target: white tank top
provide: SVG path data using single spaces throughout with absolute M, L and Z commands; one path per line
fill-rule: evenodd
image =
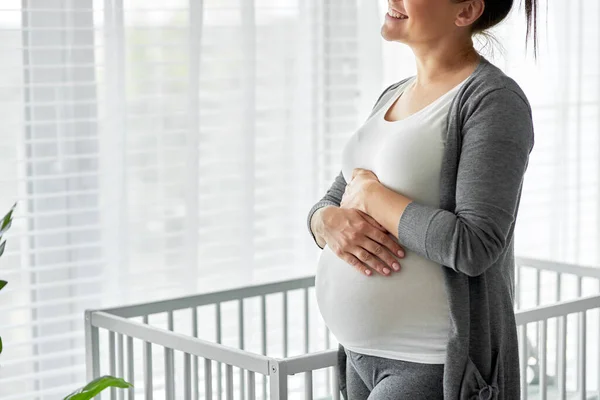
M 432 364 L 444 364 L 449 326 L 449 307 L 445 290 L 442 266 L 405 248 L 405 258 L 397 257 L 402 269 L 385 277 L 376 272 L 367 276 L 342 260 L 326 245 L 321 253 L 316 270 L 315 288 L 318 307 L 325 323 L 339 343 L 354 352 L 393 359 Z M 415 76 L 396 89 L 394 95 L 349 138 L 342 152 L 342 172 L 347 182 L 351 181 L 353 168 L 362 168 L 372 170 L 384 186 L 423 204 L 439 207 L 439 192 L 440 172 L 445 143 L 447 116 L 452 99 L 465 80 L 424 108 L 402 120 L 390 122 L 384 119 L 384 115 L 405 89 L 414 82 Z

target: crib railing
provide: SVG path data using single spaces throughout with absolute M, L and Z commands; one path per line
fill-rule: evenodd
M 339 383 L 337 379 L 337 343 L 323 323 L 314 300 L 314 276 L 227 290 L 154 302 L 86 312 L 86 359 L 88 380 L 108 373 L 122 377 L 136 385 L 127 392 L 111 389 L 110 399 L 177 399 L 257 399 L 326 398 L 339 399 Z M 573 398 L 588 399 L 587 380 L 593 358 L 587 358 L 586 350 L 598 353 L 600 341 L 600 322 L 589 324 L 591 312 L 600 313 L 600 269 L 517 257 L 515 304 L 519 336 L 523 398 Z M 561 294 L 568 286 L 570 276 L 578 297 L 567 299 Z M 567 330 L 567 318 L 578 317 L 578 329 L 574 336 Z M 567 350 L 573 336 L 577 339 L 578 350 L 575 360 Z M 576 361 L 577 374 L 572 385 L 569 373 L 572 361 Z M 543 283 L 554 276 L 555 285 Z M 593 380 L 597 391 L 600 375 Z M 245 329 L 256 321 L 255 329 Z M 253 302 L 259 311 L 249 309 Z M 552 381 L 551 371 L 559 381 Z M 600 369 L 596 358 L 596 372 Z
M 530 389 L 536 384 L 538 390 L 522 390 L 522 399 L 528 399 L 532 394 L 541 400 L 576 398 L 583 400 L 600 399 L 600 268 L 524 258 L 517 258 L 517 268 L 515 278 L 517 289 L 515 297 L 516 319 L 519 331 L 519 337 L 521 372 L 521 387 Z M 595 396 L 587 390 L 588 364 L 594 365 Z M 576 373 L 571 391 L 567 387 L 569 366 L 575 366 Z M 562 290 L 568 285 L 566 280 L 572 280 L 570 293 L 575 293 L 575 298 L 566 300 Z M 574 339 L 577 346 L 576 352 L 567 353 L 567 339 Z M 576 330 L 570 336 L 567 328 L 569 319 L 577 319 Z M 549 376 L 548 355 L 552 355 L 554 374 Z M 588 325 L 588 316 L 595 317 L 595 322 Z M 588 358 L 588 347 L 593 356 L 591 362 Z M 526 308 L 522 307 L 526 297 L 529 303 Z M 583 284 L 587 284 L 587 294 L 583 293 Z M 541 283 L 543 277 L 547 278 L 545 284 Z M 524 276 L 529 273 L 529 280 Z M 551 341 L 548 334 L 552 333 Z
M 229 400 L 234 398 L 233 366 L 239 369 L 239 398 L 256 399 L 256 374 L 263 375 L 262 396 L 265 400 L 269 392 L 272 399 L 286 399 L 288 394 L 287 377 L 304 372 L 304 391 L 306 399 L 313 399 L 313 372 L 327 367 L 331 370 L 326 377 L 327 387 L 339 387 L 337 381 L 336 349 L 330 347 L 330 334 L 322 322 L 315 327 L 325 333 L 325 344 L 322 350 L 309 352 L 311 323 L 310 314 L 310 292 L 314 286 L 314 276 L 155 302 L 88 312 L 86 314 L 86 356 L 88 380 L 101 375 L 99 335 L 101 329 L 108 332 L 108 373 L 122 377 L 131 382 L 136 381 L 135 372 L 138 367 L 135 363 L 133 339 L 143 341 L 143 358 L 140 366 L 143 371 L 144 399 L 153 399 L 155 389 L 164 389 L 164 399 L 176 399 L 173 352 L 181 352 L 183 356 L 183 382 L 176 388 L 182 388 L 184 399 L 211 399 L 215 393 L 212 385 L 216 383 L 216 398 L 222 399 L 222 366 L 225 366 L 225 397 Z M 267 333 L 267 296 L 276 294 L 282 296 L 282 357 L 266 356 L 270 337 Z M 260 318 L 261 354 L 244 350 L 245 299 L 260 298 Z M 288 335 L 290 331 L 290 319 L 288 311 L 288 294 L 298 290 L 302 292 L 303 301 L 302 313 L 294 313 L 293 318 L 301 317 L 302 327 L 302 355 L 288 357 Z M 237 348 L 222 344 L 224 322 L 222 304 L 237 302 L 237 314 L 228 320 L 237 322 Z M 214 307 L 216 333 L 214 341 L 199 339 L 199 328 L 198 310 L 203 307 Z M 161 370 L 164 380 L 163 388 L 156 386 L 151 346 L 160 346 L 164 352 L 164 366 Z M 191 321 L 192 331 L 191 336 L 174 332 L 174 313 L 179 310 L 186 310 Z M 149 325 L 149 316 L 167 313 L 167 329 Z M 135 388 L 130 388 L 127 396 L 128 400 L 135 398 Z M 203 374 L 199 375 L 199 358 L 203 359 Z M 339 390 L 333 390 L 332 399 L 339 399 Z M 213 363 L 217 364 L 216 382 L 213 375 Z M 270 391 L 266 390 L 266 377 L 269 377 Z M 117 398 L 114 388 L 111 392 L 111 399 Z M 142 317 L 142 322 L 132 320 L 137 317 Z M 202 384 L 205 389 L 200 393 Z

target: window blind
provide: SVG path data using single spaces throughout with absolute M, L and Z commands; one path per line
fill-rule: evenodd
M 343 1 L 247 0 L 164 1 L 132 0 L 4 0 L 0 9 L 0 112 L 4 118 L 0 128 L 1 206 L 19 202 L 5 255 L 0 261 L 1 275 L 10 283 L 0 296 L 0 328 L 5 348 L 0 359 L 0 400 L 53 399 L 65 395 L 85 381 L 83 319 L 84 310 L 312 274 L 316 250 L 305 230 L 305 214 L 339 168 L 338 149 L 357 124 L 360 71 L 357 31 L 357 5 Z
M 2 204 L 12 200 L 18 201 L 18 216 L 9 235 L 6 253 L 1 261 L 2 275 L 9 283 L 0 300 L 0 324 L 5 348 L 0 359 L 0 397 L 4 399 L 21 398 L 55 398 L 81 375 L 83 354 L 83 330 L 81 312 L 102 302 L 105 255 L 103 248 L 99 151 L 100 123 L 98 88 L 98 72 L 103 63 L 97 58 L 103 42 L 98 42 L 91 1 L 65 2 L 64 1 L 2 1 L 0 40 L 3 73 L 0 78 L 0 108 L 5 117 L 0 131 Z

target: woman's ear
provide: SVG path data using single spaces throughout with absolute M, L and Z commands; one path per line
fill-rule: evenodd
M 474 23 L 483 13 L 485 6 L 484 0 L 468 0 L 458 4 L 459 8 L 456 18 L 455 22 L 457 26 L 468 26 Z

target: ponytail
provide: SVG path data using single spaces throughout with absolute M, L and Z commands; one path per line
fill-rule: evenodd
M 473 23 L 472 30 L 472 34 L 483 33 L 487 30 L 503 21 L 509 13 L 513 5 L 513 0 L 485 0 L 485 5 L 484 10 L 481 16 Z M 526 24 L 527 24 L 526 37 L 526 48 L 530 36 L 533 36 L 534 52 L 534 56 L 537 60 L 537 16 L 538 0 L 525 0 Z M 459 3 L 468 0 L 452 0 Z

